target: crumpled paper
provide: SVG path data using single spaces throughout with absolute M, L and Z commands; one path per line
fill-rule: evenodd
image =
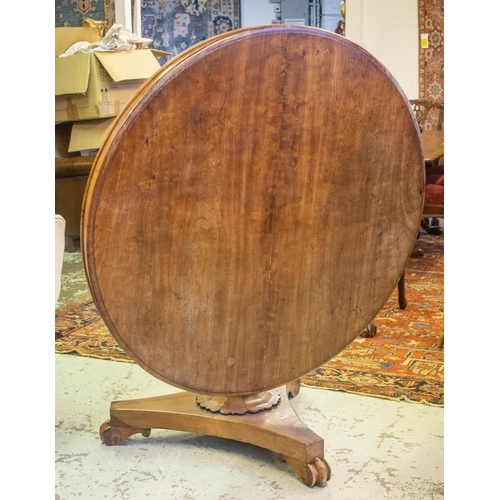
M 136 50 L 146 48 L 153 40 L 140 37 L 129 29 L 124 27 L 120 24 L 114 24 L 108 31 L 101 41 L 93 43 L 84 41 L 78 42 L 72 45 L 62 54 L 58 57 L 64 57 L 82 53 L 120 51 Z
M 82 22 L 82 27 L 91 27 L 98 31 L 100 37 L 102 38 L 105 29 L 107 24 L 106 21 L 97 21 L 91 18 L 87 18 Z

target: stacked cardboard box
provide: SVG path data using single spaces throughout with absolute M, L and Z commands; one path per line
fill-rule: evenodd
M 80 28 L 55 28 L 55 122 L 78 122 L 107 119 L 107 124 L 99 127 L 74 127 L 74 144 L 82 144 L 82 151 L 99 148 L 111 123 L 147 79 L 161 68 L 157 56 L 167 54 L 148 49 L 125 51 L 84 53 L 61 57 L 74 43 L 84 41 L 92 43 L 100 41 L 101 37 L 96 29 L 91 27 Z
M 55 29 L 55 119 L 56 127 L 55 212 L 66 219 L 66 250 L 75 251 L 75 242 L 79 239 L 81 210 L 85 188 L 95 155 L 105 139 L 117 116 L 146 80 L 159 70 L 161 66 L 157 58 L 170 54 L 148 49 L 126 51 L 85 53 L 58 57 L 78 42 L 98 43 L 101 39 L 98 29 L 91 27 Z

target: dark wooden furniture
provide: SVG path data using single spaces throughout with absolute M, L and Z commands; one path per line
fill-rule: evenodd
M 117 119 L 100 150 L 88 182 L 82 217 L 82 251 L 90 290 L 105 323 L 121 346 L 146 372 L 186 392 L 167 396 L 111 403 L 110 418 L 100 429 L 105 444 L 118 445 L 136 432 L 148 436 L 152 428 L 176 429 L 225 437 L 265 447 L 282 455 L 305 484 L 323 486 L 330 476 L 323 440 L 304 424 L 289 405 L 286 386 L 330 359 L 348 345 L 377 314 L 399 279 L 416 238 L 423 201 L 424 168 L 419 131 L 409 103 L 393 78 L 376 59 L 348 40 L 321 29 L 292 26 L 269 26 L 237 30 L 206 40 L 173 58 L 141 88 Z
M 444 103 L 422 99 L 410 100 L 422 134 L 422 139 L 424 147 L 426 170 L 438 165 L 444 155 Z M 429 213 L 441 210 L 444 212 L 444 203 L 440 208 L 435 203 L 433 207 L 426 207 L 425 212 L 427 216 L 422 219 L 421 226 L 427 233 L 438 235 L 442 233 L 436 217 L 428 215 Z M 429 114 L 438 111 L 436 128 L 429 129 L 425 127 Z
M 424 155 L 424 161 L 427 163 L 434 163 L 440 160 L 444 155 L 444 130 L 439 130 L 434 129 L 432 130 L 424 130 L 421 135 L 423 147 Z
M 68 152 L 72 122 L 68 122 L 55 125 L 55 213 L 60 215 L 66 220 L 65 237 L 65 250 L 69 252 L 75 252 L 80 238 L 80 227 L 81 209 L 87 180 L 95 157 L 83 156 Z
M 411 104 L 421 131 L 425 131 L 425 123 L 429 113 L 431 110 L 436 109 L 438 113 L 437 130 L 443 130 L 444 120 L 444 103 L 422 99 L 414 99 L 410 101 L 410 105 Z
M 424 130 L 421 135 L 425 162 L 427 166 L 431 166 L 435 164 L 444 157 L 444 130 Z M 430 234 L 432 231 L 428 221 L 435 218 L 444 219 L 444 204 L 433 204 L 424 200 L 424 205 L 422 213 L 422 219 L 421 224 Z M 398 283 L 398 302 L 401 309 L 405 309 L 407 304 L 405 293 L 405 276 L 404 271 Z M 438 342 L 440 348 L 444 346 L 444 334 L 442 334 Z M 415 256 L 419 256 L 424 255 L 422 251 L 415 247 L 414 252 Z M 425 119 L 425 116 L 420 119 Z

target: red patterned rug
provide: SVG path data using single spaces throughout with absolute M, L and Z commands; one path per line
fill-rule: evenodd
M 378 330 L 373 338 L 366 339 L 358 337 L 345 349 L 330 361 L 301 379 L 301 384 L 306 386 L 442 407 L 444 406 L 444 351 L 436 346 L 444 327 L 444 239 L 438 236 L 422 235 L 416 245 L 424 251 L 424 257 L 409 259 L 406 268 L 406 295 L 408 304 L 405 310 L 399 310 L 396 289 L 374 321 Z M 56 352 L 124 362 L 133 362 L 116 342 L 104 324 L 92 300 L 88 297 L 58 310 L 55 317 Z
M 437 347 L 444 325 L 444 241 L 443 237 L 424 235 L 418 241 L 416 246 L 424 251 L 424 257 L 410 258 L 406 267 L 406 296 L 408 304 L 405 310 L 399 310 L 397 288 L 374 320 L 378 331 L 374 337 L 366 339 L 358 337 L 349 346 L 327 363 L 301 379 L 303 385 L 367 395 L 388 399 L 420 403 L 436 406 L 444 406 L 444 350 Z
M 419 33 L 420 37 L 427 37 L 427 47 L 420 46 L 419 51 L 419 98 L 444 103 L 444 0 L 419 0 L 418 8 L 419 24 Z M 437 127 L 439 111 L 433 108 L 427 117 L 425 127 L 427 129 L 434 129 Z
M 133 362 L 118 344 L 105 325 L 91 297 L 90 296 L 61 308 L 56 311 L 55 324 L 55 343 L 56 353 L 69 354 L 77 354 L 82 356 L 115 361 Z

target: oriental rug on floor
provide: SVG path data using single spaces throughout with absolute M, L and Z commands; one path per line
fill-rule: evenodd
M 301 378 L 301 385 L 305 386 L 430 405 L 440 407 L 444 406 L 444 351 L 437 345 L 444 326 L 444 240 L 441 236 L 422 235 L 416 246 L 424 251 L 423 257 L 409 259 L 406 266 L 406 295 L 408 304 L 405 310 L 399 310 L 397 288 L 374 320 L 378 331 L 373 338 L 357 338 L 345 349 L 332 359 L 317 369 Z M 56 343 L 56 352 L 124 362 L 133 362 L 115 341 L 102 320 L 91 298 L 88 297 L 58 310 L 55 317 Z

